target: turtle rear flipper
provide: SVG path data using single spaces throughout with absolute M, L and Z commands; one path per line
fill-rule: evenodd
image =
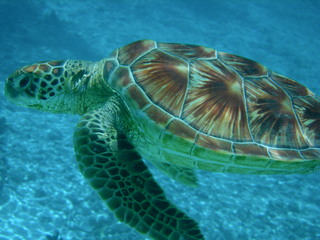
M 91 112 L 82 116 L 76 128 L 74 136 L 74 141 L 76 156 L 81 172 L 91 185 L 114 213 L 119 220 L 126 223 L 138 231 L 147 235 L 156 240 L 205 240 L 196 222 L 168 201 L 162 189 L 156 182 L 134 147 L 129 141 L 124 133 L 116 130 L 115 121 L 121 115 L 115 110 L 114 105 L 110 104 L 105 108 Z

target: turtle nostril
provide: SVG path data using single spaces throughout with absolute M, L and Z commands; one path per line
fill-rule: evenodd
M 28 77 L 25 77 L 21 79 L 19 83 L 19 87 L 24 88 L 28 85 L 29 81 L 30 81 Z
M 7 84 L 8 84 L 12 86 L 14 85 L 14 80 L 11 76 L 10 78 L 7 78 L 6 83 Z

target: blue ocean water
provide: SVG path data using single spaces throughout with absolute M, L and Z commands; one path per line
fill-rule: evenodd
M 316 93 L 320 94 L 319 80 L 320 70 L 318 59 L 320 46 L 320 2 L 316 0 L 259 0 L 206 1 L 202 0 L 125 0 L 99 1 L 55 0 L 51 1 L 31 0 L 0 0 L 0 88 L 3 89 L 5 79 L 16 68 L 36 61 L 50 59 L 73 59 L 98 60 L 108 55 L 113 49 L 139 39 L 153 39 L 159 41 L 197 44 L 240 55 L 259 61 L 274 71 L 300 81 Z M 118 221 L 84 180 L 77 169 L 73 152 L 72 140 L 73 128 L 78 120 L 77 116 L 42 113 L 16 106 L 6 101 L 1 91 L 0 98 L 0 240 L 46 240 L 50 239 L 71 240 L 100 240 L 104 239 L 121 240 L 141 240 L 146 238 Z M 166 191 L 168 198 L 200 223 L 200 227 L 208 240 L 262 239 L 275 240 L 311 240 L 320 239 L 320 217 L 319 173 L 304 175 L 260 176 L 198 172 L 200 187 L 193 189 L 174 182 L 152 167 L 156 179 Z

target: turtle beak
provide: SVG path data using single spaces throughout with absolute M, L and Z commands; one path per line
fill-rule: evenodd
M 13 77 L 9 76 L 6 80 L 4 89 L 4 93 L 8 100 L 15 104 L 19 105 L 23 105 L 27 104 L 28 98 L 30 98 L 26 92 L 24 88 L 25 87 L 28 85 L 29 85 L 30 81 L 27 75 L 20 75 L 18 81 L 15 81 Z M 17 82 L 21 83 L 20 84 L 20 86 L 16 86 L 17 84 Z M 22 87 L 21 86 L 22 84 L 26 85 Z
M 4 93 L 7 98 L 12 102 L 16 102 L 13 100 L 18 97 L 21 93 L 21 91 L 20 91 L 13 86 L 14 85 L 12 79 L 8 78 L 7 77 L 5 84 Z

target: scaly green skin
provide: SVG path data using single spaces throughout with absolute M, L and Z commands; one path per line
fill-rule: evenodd
M 39 110 L 57 113 L 69 113 L 82 115 L 74 133 L 74 144 L 77 161 L 81 172 L 88 181 L 115 214 L 119 220 L 126 223 L 141 233 L 146 234 L 151 238 L 157 240 L 204 240 L 197 223 L 176 207 L 168 200 L 160 186 L 156 183 L 133 143 L 134 139 L 139 138 L 139 133 L 129 111 L 116 92 L 111 89 L 103 78 L 102 67 L 106 59 L 96 63 L 81 61 L 53 61 L 35 64 L 19 69 L 8 77 L 5 87 L 5 95 L 14 103 Z M 158 167 L 174 178 L 189 185 L 196 185 L 196 178 L 192 171 L 186 171 L 182 168 L 167 164 L 158 163 Z M 171 171 L 165 170 L 167 166 Z
M 5 88 L 5 94 L 9 100 L 18 105 L 33 108 L 37 110 L 55 113 L 69 113 L 81 115 L 91 110 L 101 107 L 113 93 L 112 89 L 101 79 L 101 66 L 105 61 L 96 63 L 84 61 L 68 61 L 57 61 L 43 62 L 24 67 L 19 69 L 9 76 Z

